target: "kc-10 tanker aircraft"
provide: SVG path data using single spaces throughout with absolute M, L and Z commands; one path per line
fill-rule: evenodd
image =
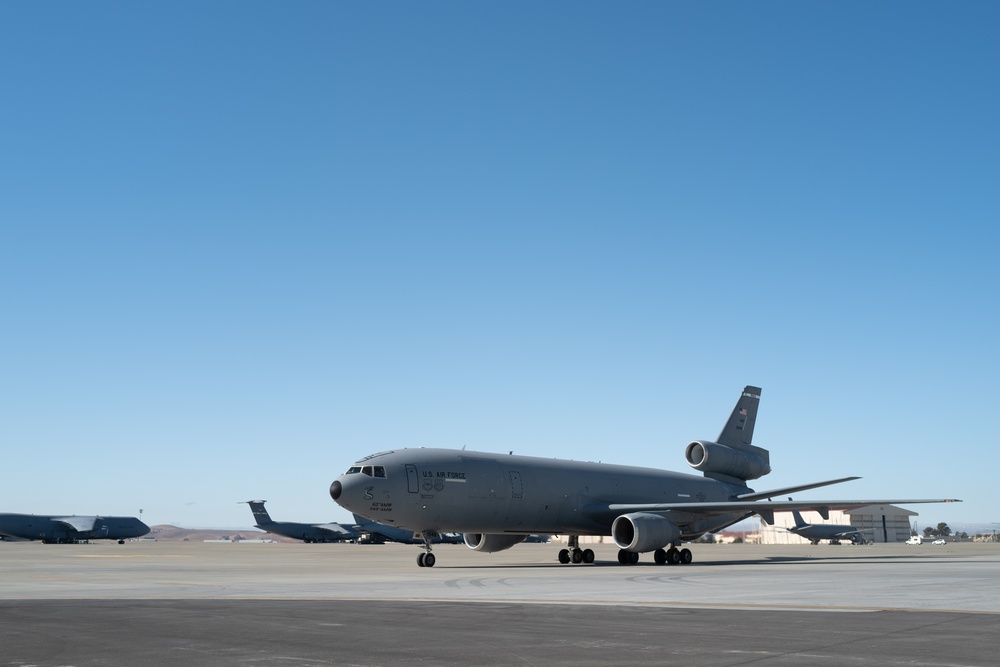
M 373 520 L 411 530 L 423 537 L 425 551 L 417 558 L 420 567 L 432 567 L 437 559 L 431 551 L 431 538 L 445 532 L 461 532 L 468 547 L 486 553 L 510 549 L 531 534 L 563 534 L 569 536 L 569 546 L 558 553 L 560 563 L 593 563 L 594 551 L 579 548 L 580 535 L 611 535 L 619 548 L 618 559 L 623 566 L 638 563 L 640 553 L 652 552 L 656 564 L 689 564 L 693 554 L 681 544 L 724 528 L 756 514 L 773 525 L 775 511 L 816 510 L 826 519 L 831 509 L 843 510 L 871 505 L 958 502 L 950 499 L 929 499 L 774 501 L 769 499 L 859 478 L 849 477 L 759 492 L 748 487 L 748 482 L 770 473 L 769 451 L 751 444 L 761 389 L 747 385 L 716 441 L 696 440 L 686 446 L 685 456 L 690 466 L 703 473 L 703 477 L 657 469 L 445 449 L 404 449 L 373 454 L 358 461 L 330 485 L 330 496 L 345 509 Z

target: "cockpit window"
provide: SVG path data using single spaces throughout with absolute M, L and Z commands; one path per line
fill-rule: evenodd
M 371 465 L 362 467 L 358 466 L 351 467 L 346 474 L 362 473 L 363 474 L 371 477 L 382 478 L 386 478 L 386 475 L 384 466 L 369 466 Z

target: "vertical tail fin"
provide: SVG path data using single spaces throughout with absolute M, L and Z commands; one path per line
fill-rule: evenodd
M 272 523 L 272 520 L 264 506 L 267 500 L 250 500 L 252 501 L 244 501 L 249 504 L 257 525 Z
M 792 513 L 795 521 L 795 527 L 803 527 L 807 525 L 807 524 L 803 519 L 799 511 L 793 509 Z
M 750 386 L 746 386 L 730 417 L 716 441 L 721 444 L 742 449 L 751 444 L 762 388 Z
M 746 386 L 717 440 L 713 442 L 699 440 L 689 443 L 685 450 L 685 457 L 689 465 L 709 477 L 735 484 L 745 484 L 749 480 L 756 479 L 771 472 L 768 450 L 751 445 L 761 391 L 760 387 Z

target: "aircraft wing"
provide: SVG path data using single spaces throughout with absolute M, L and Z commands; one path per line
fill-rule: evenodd
M 868 500 L 859 500 L 765 501 L 736 501 L 636 504 L 589 504 L 582 510 L 596 518 L 611 516 L 634 512 L 669 512 L 675 515 L 690 515 L 692 520 L 698 516 L 743 513 L 747 515 L 759 514 L 769 523 L 773 523 L 773 513 L 779 511 L 814 510 L 826 515 L 831 510 L 845 510 L 874 505 L 896 505 L 936 503 L 963 502 L 956 499 L 883 499 Z
M 824 500 L 782 501 L 735 501 L 639 504 L 608 504 L 606 509 L 617 513 L 647 511 L 651 512 L 666 511 L 678 511 L 712 515 L 747 511 L 755 514 L 759 510 L 784 511 L 818 509 L 846 510 L 871 505 L 894 505 L 963 502 L 957 499 L 876 499 L 874 500 Z M 590 505 L 587 510 L 594 506 Z
M 67 516 L 63 517 L 52 517 L 52 520 L 63 524 L 79 532 L 87 532 L 93 530 L 94 525 L 98 517 L 94 516 Z
M 754 492 L 737 496 L 737 500 L 751 501 L 760 500 L 777 496 L 786 496 L 789 494 L 835 484 L 861 479 L 858 475 L 849 477 L 841 478 L 808 484 L 769 490 L 761 492 Z
M 337 523 L 329 523 L 327 524 L 315 524 L 314 527 L 318 529 L 325 530 L 343 535 L 352 535 L 355 531 L 350 530 L 343 526 Z
M 844 538 L 848 538 L 853 535 L 859 535 L 868 532 L 874 532 L 874 529 L 862 529 L 858 530 L 846 531 L 838 533 L 834 537 L 837 539 Z

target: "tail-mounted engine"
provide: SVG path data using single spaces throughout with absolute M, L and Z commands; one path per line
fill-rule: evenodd
M 506 550 L 522 542 L 526 539 L 527 535 L 495 534 L 481 534 L 465 533 L 463 536 L 464 543 L 470 548 L 478 552 L 491 553 Z
M 707 441 L 694 441 L 687 445 L 685 457 L 689 465 L 711 477 L 720 475 L 742 481 L 753 480 L 768 474 L 771 470 L 767 450 L 749 445 L 743 445 L 738 448 Z

